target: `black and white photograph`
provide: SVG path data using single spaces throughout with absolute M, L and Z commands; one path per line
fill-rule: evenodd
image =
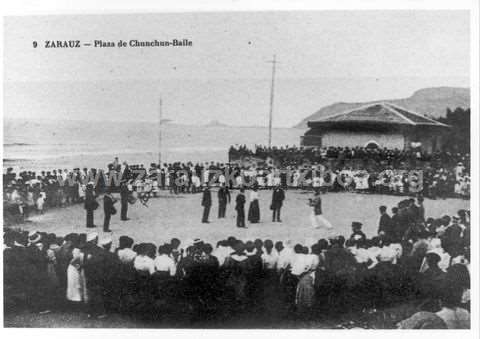
M 478 73 L 478 22 L 473 19 L 479 4 L 473 1 L 458 1 L 466 6 L 450 8 L 345 8 L 234 10 L 154 10 L 45 13 L 3 16 L 3 328 L 204 329 L 348 329 L 353 330 L 462 329 L 470 339 L 478 328 Z

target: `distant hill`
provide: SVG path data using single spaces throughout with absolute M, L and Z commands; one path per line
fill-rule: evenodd
M 342 112 L 368 104 L 379 102 L 389 102 L 421 114 L 431 117 L 437 118 L 446 115 L 447 106 L 453 110 L 455 107 L 470 108 L 470 92 L 469 88 L 450 87 L 435 87 L 433 88 L 426 88 L 415 91 L 412 96 L 402 99 L 393 99 L 379 100 L 367 102 L 348 103 L 340 102 L 324 107 L 315 113 L 307 117 L 294 127 L 299 128 L 307 128 L 307 122 L 319 119 L 333 114 Z

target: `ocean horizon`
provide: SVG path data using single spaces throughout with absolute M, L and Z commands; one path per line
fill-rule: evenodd
M 34 170 L 69 169 L 77 167 L 104 168 L 116 157 L 131 164 L 148 164 L 158 161 L 158 124 L 147 122 L 107 122 L 97 123 L 89 121 L 48 121 L 30 121 L 19 119 L 4 120 L 3 168 L 12 167 L 16 170 Z M 260 127 L 211 125 L 200 126 L 171 123 L 164 123 L 162 129 L 162 139 L 161 158 L 162 162 L 186 161 L 199 162 L 211 161 L 220 162 L 228 162 L 228 150 L 231 145 L 246 145 L 251 148 L 256 144 L 268 144 L 268 127 Z M 272 133 L 272 144 L 276 146 L 299 145 L 301 136 L 306 130 L 294 128 L 273 128 Z

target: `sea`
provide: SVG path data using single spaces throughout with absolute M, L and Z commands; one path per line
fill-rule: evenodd
M 231 145 L 245 145 L 252 148 L 256 144 L 264 145 L 268 144 L 268 127 L 238 127 L 215 124 L 202 126 L 196 125 L 184 125 L 173 123 L 163 123 L 161 129 L 161 141 L 159 141 L 159 123 L 141 122 L 100 122 L 67 120 L 61 121 L 37 121 L 12 119 L 4 121 L 3 167 L 5 171 L 8 166 L 18 170 L 42 170 L 82 168 L 104 168 L 116 157 L 130 164 L 148 164 L 159 161 L 159 150 L 162 163 L 180 162 L 228 162 L 228 150 Z M 273 128 L 272 133 L 272 145 L 279 146 L 299 145 L 301 136 L 306 130 L 295 128 Z

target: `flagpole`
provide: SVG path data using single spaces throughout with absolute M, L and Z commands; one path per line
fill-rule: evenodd
M 272 125 L 273 113 L 274 93 L 275 77 L 276 59 L 276 55 L 273 55 L 272 68 L 272 77 L 271 86 L 270 101 L 269 122 L 268 146 L 269 148 L 271 147 L 272 133 Z
M 158 164 L 161 165 L 162 163 L 161 153 L 162 149 L 162 99 L 160 96 L 159 105 L 159 119 L 158 138 Z

